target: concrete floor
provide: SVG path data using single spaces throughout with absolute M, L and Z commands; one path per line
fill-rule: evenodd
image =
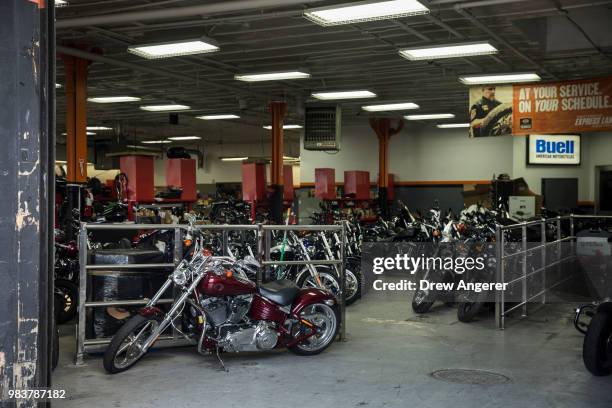
M 440 305 L 423 318 L 414 315 L 405 296 L 369 295 L 347 310 L 348 342 L 337 342 L 319 356 L 301 357 L 285 351 L 231 355 L 223 355 L 229 372 L 221 372 L 215 358 L 199 356 L 194 348 L 164 349 L 151 352 L 129 371 L 114 376 L 104 373 L 100 356 L 90 356 L 85 367 L 72 366 L 74 349 L 72 332 L 63 334 L 60 365 L 54 374 L 54 389 L 66 389 L 68 398 L 54 406 L 69 408 L 74 407 L 152 408 L 157 407 L 300 407 L 312 404 L 321 407 L 513 408 L 550 408 L 612 407 L 612 378 L 595 378 L 584 369 L 581 358 L 582 337 L 571 325 L 572 305 L 548 306 L 524 320 L 510 320 L 505 331 L 495 330 L 492 313 L 484 314 L 476 323 L 464 324 L 456 321 L 456 310 Z M 468 385 L 444 382 L 431 377 L 430 372 L 446 368 L 478 369 L 500 373 L 510 378 L 510 382 L 498 385 Z

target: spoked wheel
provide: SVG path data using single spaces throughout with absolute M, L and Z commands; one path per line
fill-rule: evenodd
M 599 311 L 592 319 L 588 327 L 583 346 L 583 360 L 588 371 L 597 376 L 604 376 L 612 374 L 612 313 Z
M 57 320 L 58 324 L 63 324 L 73 319 L 77 313 L 78 295 L 79 289 L 77 285 L 71 281 L 63 279 L 57 279 L 54 284 L 56 294 L 60 296 L 61 300 L 57 313 Z
M 434 295 L 432 291 L 424 290 L 417 290 L 414 294 L 412 304 L 412 308 L 415 313 L 422 314 L 427 313 L 431 308 L 434 302 Z
M 345 291 L 346 293 L 345 304 L 349 305 L 353 303 L 361 297 L 361 281 L 360 277 L 357 272 L 354 272 L 346 268 L 345 273 L 346 278 L 345 285 Z
M 152 334 L 155 329 L 159 326 L 159 322 L 153 317 L 146 317 L 139 315 L 135 315 L 129 320 L 117 331 L 104 355 L 104 368 L 111 374 L 118 373 L 126 370 L 136 363 L 146 352 L 142 347 Z
M 340 292 L 340 283 L 338 277 L 333 273 L 328 271 L 318 270 L 319 278 L 324 289 L 325 289 L 331 293 L 335 296 L 338 296 Z M 320 288 L 316 281 L 315 277 L 307 271 L 298 280 L 297 285 L 301 288 Z
M 289 348 L 292 352 L 301 355 L 314 355 L 319 353 L 326 349 L 333 341 L 336 337 L 340 324 L 340 318 L 336 307 L 329 306 L 323 303 L 316 303 L 305 307 L 301 312 L 300 317 L 315 326 L 316 333 L 296 345 Z M 303 325 L 299 325 L 293 329 L 292 336 L 297 338 L 304 334 L 304 330 L 312 330 L 312 328 Z

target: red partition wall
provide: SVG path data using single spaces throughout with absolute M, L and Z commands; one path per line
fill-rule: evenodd
M 294 198 L 293 174 L 293 167 L 290 165 L 283 165 L 283 179 L 284 183 L 283 196 L 283 200 L 288 201 L 292 201 Z
M 120 157 L 120 170 L 127 175 L 128 183 L 127 200 L 137 202 L 154 202 L 154 159 L 150 156 L 128 155 Z
M 326 200 L 332 200 L 336 198 L 335 175 L 335 169 L 331 168 L 315 168 L 315 197 Z
M 369 172 L 365 171 L 344 171 L 344 195 L 350 197 L 357 199 L 361 199 L 365 200 L 370 199 L 370 179 Z
M 260 163 L 246 163 L 242 165 L 242 193 L 244 201 L 263 201 L 266 197 L 266 172 L 265 165 Z
M 181 201 L 197 201 L 196 174 L 196 159 L 167 159 L 165 164 L 166 184 L 169 187 L 177 187 L 182 189 Z

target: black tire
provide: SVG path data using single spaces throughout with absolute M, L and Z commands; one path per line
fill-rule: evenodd
M 323 304 L 319 304 L 331 309 L 336 320 L 335 328 L 333 329 L 333 333 L 330 334 L 330 339 L 324 344 L 320 347 L 313 350 L 309 350 L 302 344 L 297 344 L 294 346 L 287 348 L 292 352 L 297 355 L 308 356 L 319 354 L 329 347 L 333 343 L 336 338 L 341 324 L 342 324 L 341 319 L 337 305 L 332 306 L 328 306 Z M 314 305 L 310 305 L 306 307 L 313 306 Z
M 350 265 L 348 265 L 346 270 L 346 274 L 351 273 L 356 281 L 357 289 L 351 296 L 345 299 L 345 305 L 347 306 L 352 304 L 356 301 L 361 298 L 361 292 L 362 278 L 360 270 L 354 268 Z
M 63 324 L 71 321 L 76 316 L 78 307 L 78 300 L 79 288 L 73 281 L 62 279 L 58 279 L 54 282 L 56 291 L 60 294 L 62 300 L 57 313 L 57 320 L 58 324 Z
M 127 365 L 123 366 L 117 366 L 116 363 L 115 358 L 123 343 L 132 333 L 145 327 L 146 324 L 151 321 L 157 322 L 156 318 L 152 317 L 147 317 L 137 314 L 129 319 L 117 332 L 112 339 L 104 355 L 103 364 L 106 371 L 111 374 L 122 372 L 128 369 L 141 359 L 145 353 L 142 353 Z
M 584 339 L 583 348 L 583 359 L 585 366 L 589 372 L 596 376 L 604 376 L 612 374 L 612 313 L 608 312 L 597 312 L 590 322 Z
M 462 302 L 458 304 L 457 315 L 458 320 L 462 322 L 467 323 L 473 321 L 476 316 L 482 309 L 484 305 L 484 302 Z
M 417 290 L 414 294 L 412 304 L 412 308 L 415 313 L 420 314 L 425 314 L 430 310 L 434 303 L 433 295 L 432 291 L 427 292 L 422 290 Z

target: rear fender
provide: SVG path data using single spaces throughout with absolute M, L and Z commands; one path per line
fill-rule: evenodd
M 333 307 L 338 303 L 335 297 L 331 293 L 315 288 L 307 288 L 303 290 L 302 288 L 294 300 L 291 310 L 291 316 L 298 319 L 301 312 L 307 306 L 318 303 L 324 303 Z

